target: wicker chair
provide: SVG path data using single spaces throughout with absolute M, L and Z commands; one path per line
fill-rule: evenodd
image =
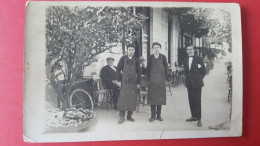
M 109 109 L 109 105 L 113 106 L 112 105 L 112 91 L 110 89 L 106 89 L 99 75 L 95 75 L 91 76 L 93 77 L 93 84 L 95 89 L 94 91 L 94 95 L 95 99 L 98 99 L 98 101 L 94 103 L 99 103 L 102 105 L 100 106 L 105 105 L 106 105 L 108 111 Z

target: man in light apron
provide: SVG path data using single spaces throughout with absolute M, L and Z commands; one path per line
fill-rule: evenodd
M 160 55 L 161 44 L 155 41 L 152 45 L 153 50 L 154 54 L 149 57 L 148 60 L 147 68 L 149 85 L 148 94 L 148 98 L 147 103 L 152 106 L 151 107 L 151 117 L 149 121 L 151 122 L 155 120 L 156 118 L 160 121 L 164 121 L 163 120 L 161 116 L 161 111 L 162 105 L 166 105 L 166 88 L 165 81 L 168 81 L 168 74 L 167 76 L 168 70 L 168 65 L 167 60 L 165 55 L 161 54 Z
M 118 73 L 123 72 L 122 76 L 121 83 L 120 95 L 118 101 L 118 105 L 117 107 L 119 111 L 120 120 L 119 118 L 118 124 L 122 124 L 124 122 L 125 112 L 126 111 L 128 111 L 127 116 L 127 120 L 134 122 L 135 121 L 132 117 L 133 111 L 136 110 L 137 98 L 137 89 L 140 88 L 140 75 L 141 77 L 140 68 L 140 64 L 138 58 L 137 59 L 134 55 L 135 51 L 134 45 L 131 44 L 127 46 L 127 55 L 122 57 L 121 58 L 117 66 L 117 69 Z

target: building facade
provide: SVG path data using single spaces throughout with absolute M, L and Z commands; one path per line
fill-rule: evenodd
M 201 47 L 204 45 L 202 35 L 196 35 L 188 29 L 182 27 L 187 25 L 181 22 L 190 20 L 189 16 L 183 15 L 174 11 L 172 11 L 168 8 L 162 8 L 140 7 L 133 7 L 133 13 L 138 13 L 144 15 L 147 19 L 143 20 L 143 25 L 141 29 L 141 35 L 140 40 L 132 42 L 136 45 L 136 51 L 135 56 L 138 57 L 143 56 L 146 60 L 152 53 L 153 55 L 152 44 L 154 42 L 158 42 L 162 45 L 161 48 L 161 53 L 167 57 L 168 62 L 171 69 L 176 69 L 177 65 L 181 65 L 182 60 L 186 54 L 185 49 L 188 45 L 192 45 L 196 47 Z M 91 67 L 87 67 L 85 70 L 85 75 L 90 75 L 91 72 L 95 72 L 99 74 L 102 67 L 106 65 L 106 58 L 111 57 L 115 58 L 115 64 L 116 66 L 121 56 L 125 53 L 122 49 L 127 47 L 122 47 L 122 43 L 116 47 L 99 55 L 98 62 L 93 63 Z

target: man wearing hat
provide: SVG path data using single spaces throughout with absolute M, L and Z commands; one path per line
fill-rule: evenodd
M 141 75 L 146 75 L 147 73 L 147 71 L 145 63 L 145 58 L 142 56 L 139 57 L 141 71 Z
M 119 77 L 117 73 L 116 66 L 114 66 L 114 58 L 110 57 L 109 57 L 105 60 L 107 60 L 107 65 L 102 68 L 101 72 L 101 76 L 102 80 L 107 88 L 111 90 L 112 90 L 113 94 L 113 101 L 114 109 L 117 110 L 117 105 L 120 89 L 118 85 L 116 84 L 119 79 Z

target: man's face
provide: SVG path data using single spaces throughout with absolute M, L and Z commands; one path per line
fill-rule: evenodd
M 107 64 L 110 66 L 113 66 L 114 62 L 113 60 L 107 60 Z
M 135 51 L 136 50 L 132 47 L 129 47 L 127 50 L 127 52 L 128 56 L 132 57 L 134 55 Z
M 189 56 L 194 56 L 194 51 L 195 51 L 193 47 L 191 45 L 189 48 L 188 46 L 186 51 L 188 55 Z
M 160 49 L 161 49 L 159 45 L 155 45 L 154 44 L 153 49 L 154 54 L 159 54 L 160 53 Z

